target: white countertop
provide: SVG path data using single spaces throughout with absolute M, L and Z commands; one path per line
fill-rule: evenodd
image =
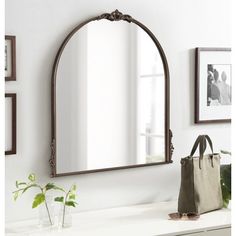
M 143 236 L 152 236 L 157 235 L 164 236 L 169 235 L 174 235 L 182 233 L 190 233 L 221 228 L 226 228 L 231 226 L 231 211 L 228 209 L 223 209 L 201 215 L 197 221 L 177 221 L 169 220 L 168 214 L 171 213 L 176 212 L 177 204 L 176 202 L 163 202 L 161 203 L 157 203 L 124 207 L 113 208 L 102 210 L 84 212 L 73 214 L 73 223 L 72 227 L 60 230 L 56 227 L 50 228 L 39 228 L 35 220 L 17 222 L 6 225 L 6 236 L 13 236 L 17 235 L 22 236 L 53 236 L 57 235 L 62 236 L 98 236 L 124 236 L 128 235 Z

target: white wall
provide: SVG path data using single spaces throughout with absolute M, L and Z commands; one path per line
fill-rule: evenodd
M 230 124 L 194 125 L 193 121 L 194 107 L 194 48 L 199 46 L 204 47 L 225 47 L 230 46 L 230 0 L 182 0 L 178 1 L 166 0 L 125 1 L 119 0 L 100 0 L 95 2 L 90 0 L 50 0 L 46 1 L 36 0 L 7 0 L 6 5 L 6 34 L 16 35 L 17 45 L 17 82 L 6 82 L 6 91 L 17 91 L 18 101 L 18 145 L 17 156 L 6 156 L 6 221 L 18 220 L 37 216 L 37 210 L 31 210 L 31 203 L 33 196 L 33 192 L 28 192 L 14 204 L 11 195 L 16 179 L 25 179 L 30 172 L 35 172 L 42 182 L 54 181 L 60 185 L 67 186 L 74 182 L 79 186 L 79 202 L 78 211 L 149 202 L 176 199 L 179 187 L 180 173 L 179 158 L 189 154 L 193 141 L 199 133 L 208 133 L 213 139 L 216 151 L 221 148 L 230 149 Z M 49 146 L 51 137 L 50 130 L 50 77 L 54 58 L 57 50 L 64 37 L 75 25 L 88 18 L 106 12 L 111 12 L 116 8 L 136 18 L 149 27 L 160 41 L 166 53 L 170 68 L 171 88 L 171 126 L 174 136 L 173 142 L 175 147 L 173 164 L 82 175 L 49 179 L 50 171 L 48 161 L 50 154 Z

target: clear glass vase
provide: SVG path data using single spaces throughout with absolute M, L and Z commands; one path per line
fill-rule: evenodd
M 53 196 L 49 195 L 46 195 L 45 202 L 41 203 L 38 207 L 39 227 L 46 227 L 53 226 L 55 222 L 55 212 L 54 205 Z
M 72 226 L 72 220 L 71 207 L 66 206 L 65 207 L 62 203 L 59 216 L 59 225 L 60 229 L 61 227 L 63 228 L 67 228 Z

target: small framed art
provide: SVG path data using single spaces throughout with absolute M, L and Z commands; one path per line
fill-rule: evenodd
M 5 37 L 5 81 L 15 81 L 16 79 L 16 41 L 15 36 L 11 36 L 7 35 Z
M 231 53 L 231 48 L 196 48 L 196 62 L 195 95 L 195 123 L 208 123 L 227 122 L 231 122 L 231 112 L 232 90 L 232 67 L 230 59 Z
M 16 123 L 17 123 L 16 119 L 17 115 L 17 104 L 16 93 L 6 93 L 5 96 L 5 155 L 9 155 L 16 154 L 16 133 L 17 127 Z

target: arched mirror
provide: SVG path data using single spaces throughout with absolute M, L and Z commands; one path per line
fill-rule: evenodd
M 116 10 L 110 14 L 106 13 L 88 20 L 75 27 L 67 36 L 59 49 L 54 62 L 52 77 L 52 150 L 50 162 L 53 177 L 92 172 L 144 166 L 170 163 L 173 149 L 171 142 L 171 133 L 169 127 L 169 71 L 166 57 L 160 44 L 151 31 L 137 20 Z

